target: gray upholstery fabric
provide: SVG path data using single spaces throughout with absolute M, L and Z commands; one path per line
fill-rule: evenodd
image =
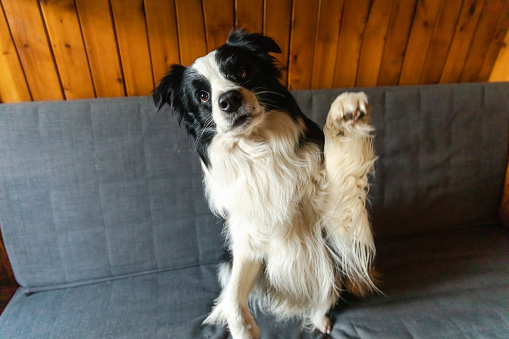
M 37 288 L 175 268 L 216 261 L 221 248 L 221 223 L 212 217 L 203 196 L 199 161 L 190 148 L 190 143 L 168 112 L 156 112 L 149 97 L 138 98 L 74 101 L 51 103 L 47 102 L 0 106 L 0 176 L 0 217 L 4 239 L 19 285 Z
M 149 97 L 0 105 L 0 223 L 6 247 L 18 282 L 22 286 L 0 318 L 0 338 L 227 338 L 224 327 L 200 327 L 220 289 L 213 273 L 222 248 L 221 221 L 211 216 L 203 197 L 200 166 L 189 140 L 169 112 L 156 112 Z M 377 129 L 375 147 L 379 158 L 371 192 L 372 217 L 379 250 L 378 265 L 382 274 L 382 290 L 387 294 L 359 302 L 346 297 L 332 314 L 335 321 L 332 337 L 372 338 L 502 337 L 509 332 L 509 293 L 509 248 L 507 231 L 498 228 L 496 218 L 507 157 L 509 122 L 509 83 L 371 88 L 366 90 L 373 107 L 373 121 Z M 299 91 L 295 95 L 304 112 L 323 125 L 330 103 L 342 90 Z M 275 324 L 272 316 L 257 314 L 264 338 L 314 338 L 323 336 L 302 332 L 296 323 Z
M 372 297 L 364 301 L 356 300 L 346 295 L 331 313 L 334 323 L 331 338 L 506 338 L 509 328 L 507 313 L 509 302 L 507 287 L 509 283 L 509 232 L 488 224 L 461 229 L 395 239 L 379 243 L 379 268 L 381 275 L 381 286 L 385 295 Z M 219 339 L 228 338 L 227 329 L 219 326 L 200 326 L 220 290 L 215 278 L 215 264 L 199 266 L 72 288 L 37 293 L 27 296 L 23 294 L 24 289 L 19 290 L 0 319 L 0 338 L 40 339 L 65 338 L 202 338 Z M 256 312 L 256 318 L 264 339 L 286 338 L 290 339 L 329 338 L 316 332 L 310 333 L 300 330 L 298 322 L 276 323 L 273 317 Z

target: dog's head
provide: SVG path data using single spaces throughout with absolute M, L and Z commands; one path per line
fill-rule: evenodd
M 280 49 L 273 39 L 256 33 L 248 33 L 242 30 L 231 31 L 226 44 L 198 59 L 190 66 L 174 65 L 152 93 L 157 109 L 168 103 L 177 116 L 178 120 L 195 139 L 200 154 L 205 163 L 207 162 L 205 151 L 207 146 L 215 135 L 221 133 L 244 133 L 263 118 L 264 113 L 275 108 L 281 109 L 287 101 L 287 91 L 279 82 L 280 73 L 275 60 L 269 53 L 281 53 Z

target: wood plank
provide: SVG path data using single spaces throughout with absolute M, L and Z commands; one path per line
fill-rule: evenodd
M 2 74 L 2 81 L 0 81 L 0 103 L 27 101 L 31 101 L 31 96 L 22 67 L 18 56 L 2 6 L 0 4 L 0 74 Z
M 474 34 L 484 2 L 484 0 L 465 0 L 460 15 L 449 51 L 446 62 L 441 75 L 440 83 L 457 83 L 460 79 L 463 68 Z
M 338 45 L 338 49 L 334 77 L 334 87 L 351 87 L 355 86 L 362 43 L 363 36 L 371 4 L 371 0 L 345 0 L 344 11 L 343 11 L 341 28 Z
M 3 312 L 7 305 L 14 295 L 18 287 L 17 285 L 11 286 L 7 285 L 7 286 L 0 284 L 0 314 Z
M 180 61 L 177 22 L 175 4 L 175 0 L 158 1 L 160 0 L 145 0 L 145 9 L 151 56 L 153 75 L 156 85 L 160 80 L 168 71 L 169 67 L 173 64 L 179 64 Z
M 339 39 L 339 34 L 342 14 L 344 6 L 344 0 L 321 0 L 320 4 L 317 30 L 315 46 L 315 51 L 312 75 L 312 88 L 333 88 L 335 64 L 337 56 L 337 47 Z
M 200 0 L 175 0 L 176 8 L 179 37 L 180 55 L 181 63 L 186 66 L 190 65 L 199 57 L 203 56 L 207 53 L 206 36 L 204 23 L 202 3 Z
M 502 11 L 501 10 L 501 15 L 494 34 L 491 39 L 487 54 L 482 66 L 479 76 L 477 80 L 483 82 L 488 80 L 493 69 L 497 61 L 497 57 L 500 55 L 501 49 L 507 46 L 507 38 L 504 43 L 504 38 L 507 34 L 509 26 L 509 1 L 505 1 L 505 5 Z M 509 60 L 507 60 L 507 65 L 509 68 Z
M 420 78 L 420 83 L 439 83 L 443 68 L 445 64 L 454 33 L 455 28 L 459 17 L 462 5 L 462 0 L 456 0 L 454 1 L 444 1 L 436 22 L 422 70 Z
M 225 43 L 228 37 L 229 33 L 235 26 L 235 16 L 234 12 L 235 8 L 235 4 L 234 0 L 203 0 L 203 6 L 205 26 L 207 46 L 207 51 L 212 51 Z
M 239 28 L 243 28 L 251 32 L 263 33 L 264 0 L 235 0 L 235 26 Z
M 311 89 L 312 73 L 309 66 L 313 64 L 314 53 L 314 49 L 316 34 L 316 20 L 309 20 L 309 16 L 316 18 L 318 11 L 319 0 L 295 0 L 293 7 L 293 19 L 291 35 L 289 65 L 289 78 L 288 83 L 290 89 Z
M 264 26 L 263 33 L 268 36 L 272 37 L 280 47 L 282 52 L 274 55 L 280 63 L 280 68 L 282 72 L 282 77 L 281 82 L 286 85 L 288 81 L 289 45 L 290 37 L 290 32 L 292 16 L 292 0 L 265 0 Z
M 144 12 L 143 0 L 111 0 L 111 3 L 123 70 L 127 95 L 132 96 L 146 95 L 150 94 L 154 87 L 153 75 L 150 58 L 148 38 Z
M 490 82 L 505 81 L 509 81 L 509 29 L 505 35 L 504 41 L 501 47 L 489 77 L 488 79 Z M 508 215 L 508 222 L 509 220 L 509 213 Z M 508 192 L 509 195 L 509 189 Z
M 27 81 L 33 100 L 61 100 L 64 98 L 58 73 L 55 64 L 51 48 L 49 43 L 37 0 L 2 0 L 2 3 L 10 30 L 17 49 L 20 60 L 24 70 Z
M 472 82 L 477 81 L 491 42 L 495 34 L 497 25 L 503 9 L 505 0 L 490 0 L 485 3 L 480 17 L 477 26 L 470 49 L 465 62 L 460 79 L 461 82 Z
M 109 0 L 97 0 L 93 1 L 83 0 L 75 0 L 89 62 L 93 81 L 97 97 L 117 97 L 126 95 L 122 70 L 110 5 Z
M 508 164 L 504 183 L 502 200 L 499 211 L 499 220 L 501 221 L 502 225 L 508 228 L 509 228 L 509 164 Z
M 378 86 L 394 85 L 398 84 L 404 59 L 407 44 L 414 14 L 416 7 L 416 0 L 393 0 L 388 31 L 381 61 L 377 84 Z
M 422 0 L 417 3 L 416 12 L 409 39 L 399 81 L 399 85 L 405 85 L 418 84 L 420 79 L 427 52 L 441 6 L 442 0 Z
M 362 87 L 373 86 L 377 86 L 378 76 L 380 71 L 380 67 L 384 50 L 385 42 L 389 27 L 392 4 L 392 0 L 374 0 L 371 7 L 363 38 L 362 46 L 360 54 L 357 77 L 356 82 L 356 86 Z
M 12 286 L 17 285 L 15 278 L 7 253 L 3 240 L 3 238 L 0 229 L 0 285 L 5 285 Z
M 55 59 L 66 99 L 92 98 L 95 97 L 95 93 L 85 48 L 82 36 L 76 8 L 74 0 L 61 0 L 57 1 L 41 1 L 40 4 Z

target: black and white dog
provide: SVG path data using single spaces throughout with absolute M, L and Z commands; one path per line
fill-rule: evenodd
M 238 30 L 232 31 L 225 45 L 198 59 L 189 68 L 175 64 L 153 92 L 154 103 L 159 108 L 168 103 L 185 129 L 193 138 L 202 163 L 205 192 L 212 211 L 225 219 L 228 249 L 233 256 L 219 267 L 219 276 L 223 289 L 206 323 L 227 323 L 234 338 L 258 338 L 259 330 L 248 307 L 248 300 L 256 300 L 256 304 L 275 314 L 279 320 L 299 316 L 307 328 L 316 328 L 325 333 L 331 332 L 331 322 L 327 315 L 345 287 L 360 295 L 376 290 L 371 274 L 375 248 L 366 206 L 366 199 L 369 187 L 368 179 L 375 161 L 373 149 L 373 129 L 368 123 L 369 107 L 365 93 L 342 93 L 332 104 L 323 131 L 302 113 L 289 91 L 278 81 L 280 73 L 270 52 L 279 53 L 280 47 L 269 37 Z

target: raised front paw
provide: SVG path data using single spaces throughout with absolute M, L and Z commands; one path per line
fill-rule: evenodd
M 338 96 L 332 104 L 329 113 L 327 120 L 327 127 L 341 130 L 343 126 L 347 128 L 353 125 L 357 122 L 361 122 L 366 121 L 365 117 L 367 117 L 370 111 L 370 106 L 368 103 L 368 98 L 364 92 L 354 92 L 356 93 L 345 92 Z

